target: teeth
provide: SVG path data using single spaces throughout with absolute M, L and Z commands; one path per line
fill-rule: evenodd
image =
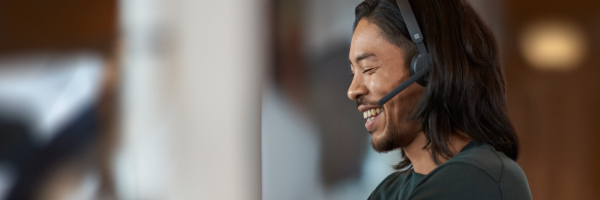
M 363 113 L 363 118 L 367 119 L 367 121 L 371 121 L 375 115 L 379 114 L 379 113 L 383 112 L 383 108 L 374 108 L 376 109 L 371 109 L 364 112 Z

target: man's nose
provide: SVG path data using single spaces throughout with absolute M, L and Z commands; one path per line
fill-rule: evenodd
M 360 96 L 369 94 L 368 93 L 368 90 L 365 85 L 358 77 L 354 77 L 352 82 L 348 90 L 347 94 L 350 100 L 357 100 Z

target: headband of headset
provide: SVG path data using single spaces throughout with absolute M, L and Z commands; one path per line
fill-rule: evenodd
M 429 65 L 430 61 L 429 56 L 424 43 L 423 42 L 424 39 L 408 0 L 397 0 L 397 3 L 410 35 L 411 39 L 417 46 L 418 54 L 414 56 L 412 60 L 410 65 L 411 77 L 397 87 L 385 96 L 379 101 L 379 105 L 384 105 L 388 101 L 410 85 L 415 82 L 417 82 L 425 87 L 426 83 L 423 78 L 429 70 Z

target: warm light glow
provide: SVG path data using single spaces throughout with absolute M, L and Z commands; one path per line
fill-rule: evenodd
M 585 38 L 583 33 L 575 24 L 561 21 L 547 21 L 533 24 L 526 28 L 521 38 L 521 49 L 526 60 L 535 68 L 545 70 L 570 70 L 578 67 L 584 56 L 585 52 Z

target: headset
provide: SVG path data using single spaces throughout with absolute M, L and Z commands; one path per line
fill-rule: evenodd
M 382 106 L 392 98 L 408 87 L 410 85 L 415 82 L 423 86 L 427 85 L 426 75 L 429 71 L 430 65 L 432 61 L 431 57 L 426 48 L 424 43 L 424 39 L 420 29 L 410 5 L 408 0 L 397 0 L 397 3 L 410 35 L 412 41 L 416 44 L 418 49 L 418 53 L 412 59 L 410 65 L 410 69 L 411 75 L 408 79 L 393 90 L 381 99 L 379 101 L 379 105 Z

